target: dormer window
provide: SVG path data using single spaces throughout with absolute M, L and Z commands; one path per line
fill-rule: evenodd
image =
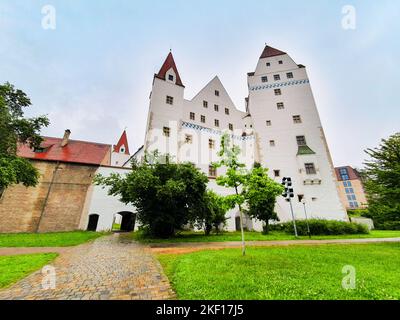
M 220 92 L 217 90 L 215 90 L 215 96 L 219 97 L 220 96 Z
M 123 147 L 120 148 L 120 153 L 125 153 L 125 148 Z
M 42 147 L 38 147 L 34 149 L 34 152 L 37 153 L 44 153 L 46 150 L 46 148 Z
M 168 80 L 170 81 L 174 81 L 174 76 L 170 74 L 169 76 L 168 74 Z

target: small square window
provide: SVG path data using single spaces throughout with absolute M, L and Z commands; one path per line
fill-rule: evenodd
M 216 105 L 214 105 L 214 109 L 217 113 L 219 110 L 219 105 L 214 104 Z
M 284 103 L 283 102 L 279 102 L 278 104 L 277 102 L 277 109 L 280 110 L 284 109 Z
M 207 101 L 203 101 L 203 106 L 204 108 L 208 108 L 208 102 Z
M 297 145 L 300 146 L 305 146 L 307 145 L 306 141 L 305 136 L 298 136 L 296 137 Z
M 193 140 L 193 139 L 192 135 L 186 135 L 185 138 L 185 143 L 190 144 L 192 144 Z
M 297 115 L 293 116 L 293 121 L 295 124 L 299 124 L 302 123 L 301 117 L 300 115 Z
M 225 114 L 228 115 L 230 114 L 230 112 L 228 108 L 225 108 Z
M 172 75 L 168 75 L 168 80 L 170 81 L 174 81 L 174 76 Z
M 217 119 L 214 120 L 215 127 L 219 127 L 220 125 L 219 120 Z
M 190 112 L 190 120 L 195 120 L 195 113 L 194 112 Z
M 229 130 L 233 131 L 233 124 L 230 123 L 228 126 L 229 126 Z
M 283 61 L 281 60 L 280 59 L 278 63 L 281 65 L 283 64 Z
M 315 163 L 305 163 L 306 174 L 311 174 L 309 175 L 316 174 L 316 170 L 314 164 Z
M 290 72 L 286 74 L 288 79 L 293 79 L 293 74 L 294 73 Z
M 210 165 L 209 168 L 209 177 L 216 177 L 217 175 L 217 170 L 214 166 Z
M 174 98 L 170 96 L 167 96 L 166 99 L 166 103 L 172 105 L 173 105 Z
M 206 117 L 203 115 L 201 115 L 201 122 L 204 123 L 206 122 Z
M 268 77 L 267 76 L 263 76 L 262 78 L 261 76 L 261 80 L 263 83 L 268 82 Z
M 280 177 L 280 170 L 274 170 L 274 176 L 276 177 Z
M 281 89 L 275 89 L 274 92 L 276 96 L 278 96 L 282 94 Z
M 274 75 L 274 79 L 275 81 L 279 81 L 280 79 L 280 75 Z
M 166 137 L 170 137 L 170 128 L 168 127 L 163 127 L 163 135 Z
M 211 139 L 209 139 L 209 148 L 211 149 L 215 149 L 215 140 Z
M 275 145 L 275 140 L 270 140 L 269 143 L 271 147 L 274 147 Z
M 270 67 L 271 65 L 270 61 L 269 63 L 268 61 L 266 64 L 267 67 Z
M 272 121 L 271 120 L 267 120 L 266 123 L 267 126 L 271 126 L 272 125 Z
M 215 90 L 215 96 L 219 97 L 220 96 L 220 92 L 217 90 Z

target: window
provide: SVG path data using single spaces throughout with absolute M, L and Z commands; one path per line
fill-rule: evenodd
M 230 114 L 230 112 L 228 108 L 225 108 L 225 114 L 228 115 Z
M 268 77 L 267 76 L 263 76 L 262 78 L 261 76 L 261 80 L 263 83 L 268 82 Z
M 215 140 L 211 139 L 209 139 L 209 148 L 211 149 L 215 149 Z
M 201 115 L 201 122 L 204 123 L 206 122 L 206 117 L 203 115 Z
M 220 92 L 217 90 L 215 90 L 215 96 L 219 97 L 220 96 Z
M 214 109 L 217 113 L 219 110 L 219 106 L 215 104 L 214 107 Z
M 168 75 L 168 80 L 170 81 L 174 81 L 174 76 L 172 75 Z
M 271 147 L 274 147 L 275 145 L 275 140 L 270 140 L 269 143 Z
M 349 195 L 347 195 L 347 199 L 350 201 L 352 201 L 352 197 Z
M 173 105 L 174 98 L 170 96 L 167 96 L 166 99 L 166 103 L 172 105 Z
M 274 75 L 274 79 L 275 81 L 279 81 L 280 79 L 280 75 Z
M 280 170 L 274 170 L 274 176 L 276 177 L 280 177 Z
M 283 61 L 281 60 L 280 59 L 278 63 L 280 64 L 283 64 Z
M 270 67 L 271 65 L 270 61 L 269 63 L 268 61 L 266 64 L 267 67 Z
M 278 96 L 282 94 L 281 91 L 281 89 L 275 89 L 274 92 L 276 96 Z
M 307 163 L 305 164 L 306 174 L 316 174 L 316 170 L 314 164 L 315 163 Z
M 190 112 L 190 120 L 195 120 L 195 113 L 194 112 Z
M 353 188 L 349 188 L 349 192 L 353 194 L 354 193 L 354 189 Z
M 271 126 L 272 124 L 271 120 L 267 120 L 266 123 L 267 126 Z
M 185 143 L 190 144 L 192 144 L 193 140 L 193 139 L 192 135 L 185 135 Z
M 229 130 L 233 131 L 233 124 L 229 123 L 229 124 L 228 127 L 229 125 Z
M 209 177 L 216 177 L 217 175 L 217 170 L 214 166 L 210 165 L 209 168 Z
M 298 146 L 305 146 L 307 145 L 306 142 L 305 136 L 297 136 L 296 138 Z
M 293 73 L 291 72 L 287 73 L 286 75 L 288 79 L 292 79 L 293 77 Z
M 214 122 L 215 126 L 218 127 L 220 126 L 219 120 L 217 119 L 215 119 Z
M 163 135 L 166 137 L 170 137 L 170 128 L 168 127 L 163 127 Z
M 357 200 L 355 195 L 353 195 L 355 194 L 351 195 L 351 200 Z
M 350 189 L 349 188 L 345 188 L 346 195 L 347 194 L 351 193 L 350 192 Z
M 296 124 L 302 123 L 301 117 L 300 115 L 296 115 L 294 116 L 293 117 L 293 122 Z
M 203 106 L 204 108 L 208 108 L 208 102 L 207 101 L 203 101 Z
M 284 103 L 283 102 L 279 102 L 278 104 L 277 102 L 277 109 L 280 110 L 284 109 Z
M 358 202 L 354 202 L 354 207 L 357 208 L 359 207 Z

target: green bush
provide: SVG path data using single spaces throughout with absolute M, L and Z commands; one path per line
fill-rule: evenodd
M 400 221 L 385 221 L 387 222 L 380 223 L 376 223 L 375 225 L 375 229 L 382 230 L 400 230 Z
M 312 219 L 308 221 L 310 229 L 311 235 L 335 235 L 358 234 L 367 234 L 370 232 L 366 226 L 359 224 L 339 221 L 329 220 Z M 287 232 L 285 233 L 293 234 L 294 232 L 293 222 L 287 222 L 269 226 L 271 230 L 280 231 Z M 307 224 L 305 220 L 296 221 L 297 230 L 299 235 L 307 235 Z
M 348 209 L 347 212 L 349 216 L 358 217 L 366 217 L 368 214 L 368 210 L 366 209 Z

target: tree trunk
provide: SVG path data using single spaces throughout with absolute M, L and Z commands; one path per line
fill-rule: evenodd
M 246 254 L 245 238 L 244 236 L 243 219 L 243 215 L 241 205 L 239 205 L 240 221 L 241 234 L 242 242 L 242 255 L 245 256 Z M 235 190 L 237 196 L 238 194 L 237 185 L 236 187 L 235 185 Z

